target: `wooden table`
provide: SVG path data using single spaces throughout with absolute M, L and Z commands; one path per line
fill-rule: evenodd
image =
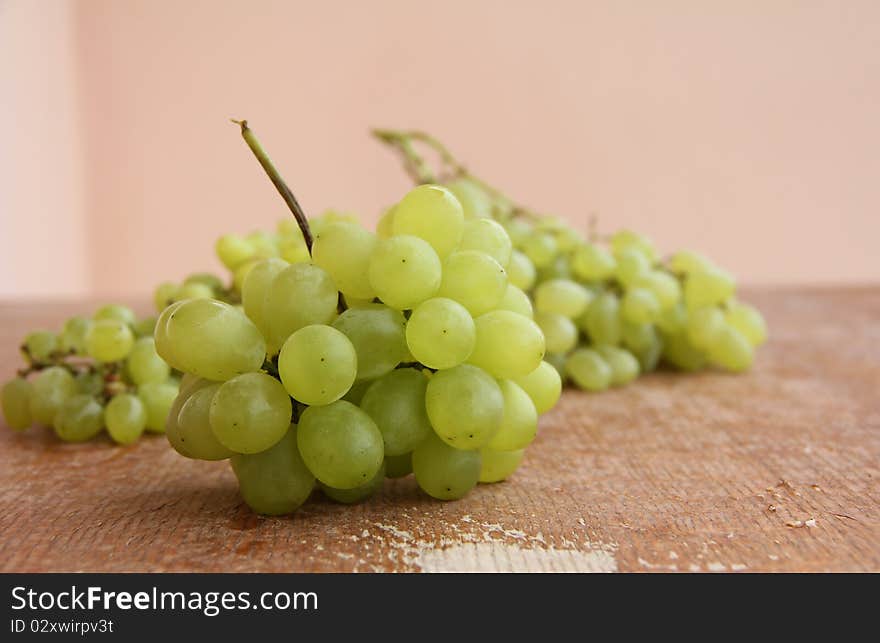
M 644 377 L 628 387 L 594 395 L 567 390 L 557 408 L 541 419 L 541 429 L 520 470 L 506 483 L 480 486 L 462 501 L 441 503 L 420 494 L 412 478 L 386 482 L 382 494 L 353 508 L 334 504 L 318 495 L 293 517 L 268 519 L 254 516 L 240 500 L 228 464 L 189 461 L 175 454 L 160 435 L 123 448 L 104 440 L 82 445 L 62 444 L 42 427 L 17 435 L 0 426 L 0 570 L 5 571 L 667 571 L 773 571 L 880 570 L 880 288 L 759 291 L 748 297 L 765 311 L 773 335 L 749 375 L 659 373 Z M 67 314 L 91 311 L 90 305 L 0 305 L 0 362 L 4 379 L 18 366 L 16 346 L 27 328 L 58 327 Z

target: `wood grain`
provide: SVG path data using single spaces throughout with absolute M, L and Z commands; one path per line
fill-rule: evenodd
M 255 517 L 242 503 L 227 463 L 192 462 L 176 455 L 160 435 L 123 448 L 104 440 L 84 445 L 61 444 L 46 428 L 15 434 L 0 426 L 0 571 L 472 571 L 785 571 L 880 570 L 880 287 L 867 289 L 758 291 L 749 295 L 767 314 L 773 336 L 749 375 L 659 373 L 643 378 L 625 388 L 596 395 L 567 391 L 558 407 L 542 419 L 541 430 L 521 469 L 508 482 L 480 487 L 462 501 L 441 504 L 422 495 L 411 478 L 387 482 L 380 496 L 353 508 L 336 505 L 317 495 L 295 516 L 277 519 Z M 4 378 L 19 365 L 15 348 L 26 329 L 58 326 L 69 313 L 90 311 L 89 304 L 0 305 L 0 361 Z

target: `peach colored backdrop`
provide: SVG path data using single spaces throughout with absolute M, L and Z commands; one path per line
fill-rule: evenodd
M 599 211 L 602 229 L 630 226 L 652 235 L 663 249 L 696 246 L 751 283 L 877 282 L 880 278 L 877 243 L 880 238 L 880 2 L 870 0 L 464 1 L 342 1 L 0 0 L 0 114 L 4 131 L 0 167 L 0 297 L 57 294 L 138 294 L 188 271 L 216 267 L 211 245 L 218 233 L 271 226 L 286 211 L 227 118 L 247 117 L 309 212 L 331 207 L 359 210 L 369 221 L 408 186 L 395 158 L 366 135 L 372 125 L 426 128 L 445 140 L 473 168 L 526 203 L 584 225 L 590 211 Z

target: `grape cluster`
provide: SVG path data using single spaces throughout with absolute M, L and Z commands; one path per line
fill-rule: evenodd
M 10 429 L 22 431 L 35 423 L 53 427 L 57 436 L 64 441 L 79 442 L 94 438 L 105 428 L 112 439 L 119 444 L 131 444 L 146 431 L 163 433 L 168 411 L 177 394 L 178 386 L 167 363 L 157 354 L 153 337 L 155 318 L 138 319 L 130 308 L 120 305 L 107 305 L 98 309 L 92 317 L 72 317 L 65 322 L 60 333 L 41 330 L 30 333 L 25 337 L 21 350 L 27 364 L 15 378 L 5 383 L 0 394 L 3 413 Z
M 312 247 L 309 234 L 279 233 L 274 239 L 300 239 L 307 252 L 258 258 L 242 250 L 233 260 L 229 242 L 222 242 L 221 260 L 234 272 L 248 266 L 241 282 L 241 308 L 209 298 L 182 300 L 164 309 L 156 324 L 155 339 L 159 355 L 185 375 L 165 426 L 169 442 L 183 456 L 208 460 L 229 459 L 247 505 L 261 514 L 289 514 L 306 501 L 315 486 L 339 502 L 352 503 L 370 496 L 386 478 L 412 474 L 423 491 L 438 499 L 459 499 L 479 482 L 501 481 L 517 468 L 527 445 L 536 437 L 538 416 L 552 407 L 560 396 L 561 380 L 555 369 L 544 360 L 544 335 L 532 319 L 528 299 L 514 301 L 507 271 L 514 247 L 505 229 L 493 220 L 467 217 L 459 200 L 448 188 L 421 184 L 387 212 L 374 234 L 347 216 L 324 217 L 315 228 Z
M 627 383 L 662 364 L 692 372 L 709 366 L 738 373 L 750 368 L 756 348 L 767 340 L 767 326 L 759 310 L 736 299 L 734 278 L 702 255 L 687 250 L 662 259 L 649 238 L 624 229 L 600 241 L 594 229 L 586 236 L 556 217 L 542 216 L 522 207 L 466 170 L 439 141 L 421 132 L 375 131 L 375 135 L 401 152 L 407 169 L 416 182 L 435 180 L 435 176 L 412 144 L 419 141 L 437 151 L 450 179 L 444 184 L 457 195 L 469 217 L 501 223 L 514 245 L 508 267 L 509 284 L 504 305 L 525 315 L 534 308 L 534 319 L 545 337 L 547 361 L 557 368 L 561 376 L 583 390 L 598 391 Z

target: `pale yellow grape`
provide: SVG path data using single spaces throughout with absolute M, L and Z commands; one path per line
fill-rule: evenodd
M 743 335 L 753 347 L 759 346 L 765 342 L 767 338 L 767 328 L 765 320 L 759 311 L 753 307 L 742 303 L 737 302 L 730 305 L 725 314 L 726 322 Z
M 540 283 L 552 280 L 571 280 L 572 275 L 569 266 L 568 256 L 563 255 L 557 255 L 549 264 L 537 270 L 537 282 Z
M 93 320 L 103 320 L 107 319 L 120 321 L 129 325 L 133 325 L 137 320 L 135 313 L 130 307 L 118 304 L 109 304 L 101 307 L 93 314 Z
M 617 279 L 623 284 L 628 287 L 635 284 L 640 280 L 646 277 L 651 272 L 651 264 L 649 259 L 640 251 L 633 247 L 628 247 L 614 255 L 617 263 L 616 272 Z
M 392 228 L 394 235 L 412 235 L 423 239 L 431 245 L 442 260 L 459 244 L 463 233 L 464 217 L 462 207 L 454 195 L 446 188 L 436 185 L 420 185 L 409 192 L 395 207 Z
M 470 219 L 490 217 L 492 209 L 492 200 L 480 186 L 472 180 L 467 177 L 462 177 L 449 182 L 446 186 L 456 197 L 461 205 L 465 218 Z
M 77 394 L 77 385 L 74 377 L 68 370 L 58 366 L 53 366 L 38 373 L 32 382 L 32 387 L 29 399 L 29 408 L 34 422 L 48 426 L 52 425 L 55 416 L 62 404 L 69 398 Z
M 151 382 L 141 385 L 136 393 L 144 405 L 147 416 L 146 431 L 158 433 L 164 433 L 169 412 L 179 392 L 178 386 L 170 380 L 162 383 Z
M 302 239 L 302 233 L 297 222 L 294 218 L 287 217 L 279 219 L 276 224 L 276 232 L 279 238 L 298 238 Z
M 509 264 L 512 252 L 512 243 L 505 229 L 496 221 L 486 218 L 472 219 L 465 222 L 461 241 L 458 250 L 473 250 L 482 252 L 494 258 L 505 269 Z
M 660 313 L 661 307 L 657 298 L 651 290 L 641 287 L 632 287 L 627 290 L 622 299 L 620 312 L 623 320 L 634 323 L 648 323 L 653 322 Z
M 0 393 L 0 405 L 7 425 L 16 432 L 29 428 L 32 423 L 32 416 L 30 408 L 32 389 L 32 384 L 23 378 L 17 376 L 4 384 Z
M 58 350 L 59 346 L 59 338 L 55 333 L 41 330 L 29 333 L 25 338 L 24 343 L 26 349 L 25 356 L 34 361 L 44 361 L 48 359 L 50 355 Z
M 528 374 L 538 367 L 545 353 L 545 339 L 540 329 L 534 321 L 511 311 L 497 310 L 485 314 L 475 319 L 476 339 L 473 351 L 468 359 L 469 362 L 484 369 L 495 377 L 511 379 Z
M 651 240 L 643 235 L 627 230 L 621 230 L 612 235 L 611 241 L 611 248 L 615 255 L 630 249 L 636 250 L 647 258 L 651 262 L 655 261 L 657 256 L 656 250 Z
M 545 348 L 548 353 L 563 354 L 569 352 L 577 345 L 579 333 L 574 323 L 568 318 L 558 314 L 550 313 L 537 313 L 534 319 L 544 336 L 545 340 Z
M 527 221 L 521 218 L 512 218 L 505 220 L 503 224 L 515 247 L 519 247 L 534 233 L 534 227 Z
M 674 334 L 665 334 L 663 338 L 663 358 L 677 368 L 686 371 L 696 371 L 704 367 L 707 360 L 707 356 L 703 351 L 692 344 L 686 331 L 682 331 Z
M 704 271 L 713 267 L 711 262 L 706 258 L 698 253 L 686 250 L 675 253 L 669 261 L 669 266 L 672 271 L 677 273 L 686 274 L 693 272 Z
M 687 322 L 687 318 L 688 314 L 683 302 L 679 301 L 677 304 L 661 312 L 655 321 L 656 325 L 665 332 L 672 334 L 683 330 Z
M 526 293 L 509 282 L 501 301 L 496 305 L 496 309 L 509 310 L 530 318 L 534 318 L 534 313 L 531 300 Z
M 241 264 L 251 258 L 257 250 L 251 242 L 237 235 L 232 234 L 228 234 L 219 238 L 215 245 L 215 250 L 217 255 L 220 260 L 228 269 L 233 270 Z
M 154 332 L 154 340 L 157 353 L 169 364 L 173 367 L 176 361 L 173 357 L 172 344 L 169 339 L 168 334 L 168 321 L 171 317 L 173 313 L 183 305 L 184 301 L 179 301 L 171 304 L 163 309 L 156 322 Z
M 686 330 L 689 341 L 697 348 L 705 350 L 713 343 L 716 336 L 725 324 L 724 315 L 720 309 L 714 306 L 712 306 L 690 311 L 687 318 Z
M 165 434 L 168 441 L 177 452 L 185 457 L 192 458 L 196 457 L 189 449 L 187 444 L 180 434 L 178 422 L 179 411 L 182 407 L 195 392 L 203 388 L 217 385 L 217 383 L 185 373 L 179 385 L 178 394 L 173 401 L 166 418 L 165 429 Z
M 475 317 L 491 310 L 501 301 L 507 286 L 507 276 L 503 267 L 494 259 L 483 252 L 466 250 L 453 252 L 444 260 L 441 283 L 437 296 L 455 300 L 461 304 Z
M 565 364 L 565 372 L 580 388 L 591 391 L 599 391 L 607 389 L 611 385 L 613 374 L 610 365 L 593 349 L 582 348 L 574 351 L 567 358 Z
M 504 400 L 504 408 L 500 427 L 494 435 L 486 445 L 489 449 L 504 451 L 523 449 L 534 440 L 537 432 L 537 426 L 538 414 L 535 406 L 528 394 L 512 380 L 501 380 L 499 384 Z
M 406 320 L 402 313 L 382 304 L 374 304 L 370 303 L 346 310 L 333 322 L 332 326 L 346 335 L 354 347 L 357 355 L 357 380 L 378 378 L 392 370 L 409 356 L 405 334 Z
M 88 440 L 96 436 L 102 429 L 104 425 L 103 418 L 103 407 L 94 397 L 87 395 L 73 395 L 62 403 L 53 421 L 53 427 L 56 434 L 62 440 L 69 442 L 80 442 Z
M 197 299 L 185 301 L 170 313 L 165 326 L 166 340 L 160 341 L 158 328 L 156 336 L 156 348 L 162 358 L 176 369 L 216 381 L 225 381 L 240 374 L 260 370 L 266 356 L 266 344 L 260 332 L 241 310 L 222 302 L 209 299 Z M 167 344 L 168 354 L 162 353 Z
M 377 244 L 369 261 L 368 276 L 371 285 L 379 299 L 388 306 L 400 310 L 411 309 L 426 300 L 434 296 L 440 286 L 442 274 L 442 265 L 436 252 L 425 240 L 409 235 L 401 235 L 382 240 Z
M 530 236 L 525 239 L 521 246 L 522 251 L 531 261 L 537 269 L 547 266 L 553 261 L 557 254 L 558 250 L 557 244 L 555 238 L 551 234 L 545 233 L 538 233 Z
M 85 337 L 93 321 L 84 317 L 73 317 L 65 321 L 62 331 L 58 339 L 59 343 L 59 348 L 62 352 L 79 355 L 84 355 L 86 351 L 85 342 Z
M 640 366 L 638 361 L 633 354 L 626 350 L 615 346 L 601 345 L 595 348 L 607 363 L 612 370 L 611 385 L 616 386 L 627 384 L 636 378 L 640 371 Z
M 592 292 L 576 282 L 566 279 L 553 279 L 542 283 L 534 290 L 535 310 L 540 313 L 551 313 L 561 315 L 573 319 L 582 315 L 593 298 Z
M 733 277 L 728 273 L 718 268 L 710 268 L 705 270 L 697 271 L 688 274 L 684 286 L 684 300 L 689 310 L 720 304 L 724 302 L 734 294 L 735 284 Z
M 262 257 L 256 257 L 239 265 L 233 272 L 233 287 L 236 292 L 241 292 L 245 280 L 250 272 L 262 259 Z
M 355 348 L 346 335 L 333 327 L 322 325 L 310 325 L 298 330 L 288 338 L 281 350 L 278 362 L 278 372 L 285 389 L 297 401 L 310 405 L 326 405 L 340 399 L 351 387 L 357 375 L 357 358 Z
M 554 233 L 558 249 L 560 253 L 567 254 L 583 243 L 583 239 L 582 235 L 568 225 L 564 225 Z
M 241 291 L 242 303 L 245 313 L 262 333 L 264 337 L 268 335 L 267 324 L 264 314 L 266 294 L 275 277 L 289 265 L 285 260 L 278 258 L 270 258 L 258 261 L 248 273 L 243 282 Z
M 578 247 L 571 256 L 571 269 L 576 276 L 586 281 L 603 281 L 611 277 L 617 269 L 617 263 L 614 257 L 609 251 L 602 247 L 591 243 L 587 243 Z
M 709 358 L 711 362 L 727 370 L 735 372 L 741 372 L 749 369 L 754 359 L 754 351 L 752 346 L 744 335 L 731 326 L 725 323 L 713 337 L 707 348 Z
M 202 284 L 207 286 L 212 290 L 221 290 L 225 287 L 223 281 L 215 275 L 211 273 L 194 273 L 187 276 L 183 283 L 185 285 L 196 283 Z
M 542 414 L 550 410 L 557 402 L 561 396 L 562 384 L 561 378 L 558 370 L 546 361 L 542 361 L 536 369 L 529 374 L 519 377 L 514 380 L 529 396 L 534 404 L 538 414 Z
M 246 373 L 223 383 L 214 393 L 210 400 L 209 419 L 211 429 L 218 442 L 231 451 L 251 454 L 266 450 L 279 441 L 286 433 L 291 421 L 292 406 L 290 398 L 281 383 L 276 379 L 264 373 Z M 180 425 L 181 435 L 185 436 L 185 425 Z M 206 388 L 198 392 L 204 395 L 212 389 Z M 181 409 L 182 414 L 192 398 Z
M 279 242 L 279 257 L 283 260 L 289 263 L 307 263 L 311 261 L 311 257 L 302 237 L 283 237 Z
M 327 324 L 334 318 L 338 302 L 338 290 L 330 275 L 320 267 L 304 263 L 298 263 L 289 266 L 276 275 L 267 291 L 264 309 L 264 318 L 267 322 L 268 337 L 267 341 L 270 355 L 276 353 L 287 338 L 294 332 L 302 327 L 314 324 Z
M 682 297 L 682 289 L 678 279 L 668 273 L 658 270 L 653 270 L 636 280 L 635 285 L 638 287 L 642 287 L 652 292 L 659 304 L 661 312 L 667 310 L 679 303 Z
M 85 341 L 87 353 L 96 360 L 103 362 L 111 362 L 124 359 L 130 352 L 134 344 L 134 336 L 129 325 L 124 322 L 113 319 L 103 319 L 93 323 L 86 334 Z
M 502 422 L 504 407 L 504 398 L 498 383 L 488 373 L 477 367 L 467 364 L 462 364 L 451 369 L 441 370 L 434 374 L 428 382 L 425 397 L 425 404 L 431 425 L 438 436 L 449 445 L 459 449 L 476 449 L 486 444 L 498 430 Z
M 213 398 L 222 385 L 212 384 L 193 391 L 177 411 L 177 437 L 180 443 L 184 445 L 187 456 L 192 458 L 212 461 L 225 459 L 231 457 L 235 452 L 223 445 L 214 433 L 210 420 L 210 412 Z
M 524 449 L 509 451 L 499 451 L 493 450 L 487 447 L 480 450 L 481 466 L 479 476 L 479 482 L 486 483 L 499 482 L 507 478 L 517 469 L 523 458 L 525 451 Z
M 130 444 L 136 441 L 142 434 L 146 428 L 147 418 L 146 408 L 140 398 L 131 394 L 118 394 L 111 399 L 105 408 L 104 415 L 104 421 L 109 435 L 117 444 Z
M 178 284 L 171 282 L 163 282 L 154 290 L 153 301 L 157 312 L 161 312 L 169 305 L 179 298 L 177 296 L 180 286 Z
M 376 227 L 376 234 L 379 239 L 387 239 L 393 236 L 393 226 L 394 208 L 393 206 L 386 209 L 384 213 L 380 217 Z
M 507 267 L 508 278 L 510 283 L 525 291 L 530 290 L 534 284 L 536 279 L 536 270 L 534 265 L 530 259 L 523 253 L 517 250 L 513 250 L 510 261 Z
M 579 320 L 579 325 L 589 336 L 594 344 L 617 344 L 620 340 L 621 331 L 620 304 L 618 297 L 612 292 L 604 292 L 595 297 L 588 307 L 585 313 Z
M 446 369 L 451 368 L 465 361 L 472 353 L 476 340 L 476 329 L 474 321 L 469 312 L 460 304 L 450 299 L 434 298 L 426 301 L 413 310 L 405 330 L 408 348 L 417 361 L 431 368 L 438 369 Z
M 127 359 L 126 367 L 133 382 L 138 385 L 150 382 L 163 382 L 167 380 L 170 374 L 170 366 L 156 353 L 155 341 L 153 337 L 143 337 L 136 341 Z
M 340 221 L 325 225 L 315 239 L 312 249 L 314 263 L 327 271 L 340 291 L 355 298 L 371 299 L 375 294 L 369 279 L 368 270 L 372 253 L 377 241 L 376 236 L 358 224 Z

